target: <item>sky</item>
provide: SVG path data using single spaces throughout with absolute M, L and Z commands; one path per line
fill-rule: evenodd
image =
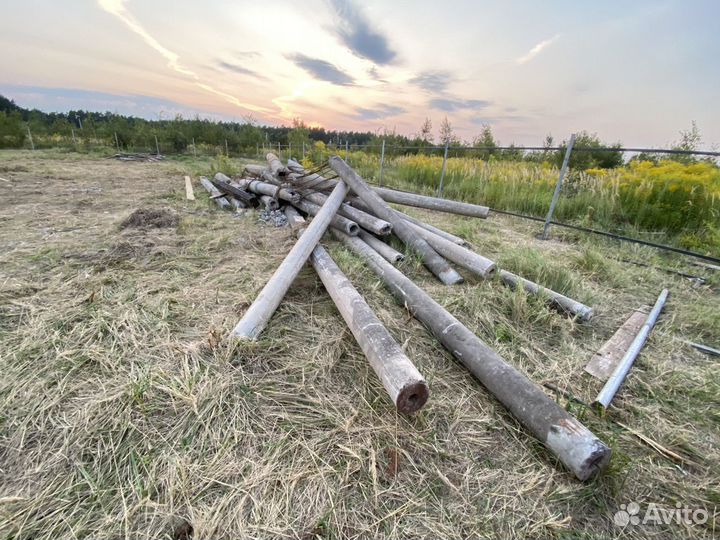
M 560 141 L 579 129 L 597 133 L 603 141 L 635 146 L 667 146 L 695 121 L 703 136 L 704 149 L 720 145 L 720 107 L 716 101 L 720 80 L 719 0 L 585 1 L 478 0 L 441 2 L 425 0 L 313 0 L 293 1 L 195 0 L 0 0 L 0 92 L 23 106 L 49 111 L 86 110 L 110 111 L 152 118 L 169 118 L 177 114 L 287 126 L 296 118 L 327 129 L 374 131 L 393 130 L 412 137 L 429 117 L 436 136 L 445 117 L 462 139 L 470 141 L 488 124 L 502 143 L 540 144 L 548 133 Z

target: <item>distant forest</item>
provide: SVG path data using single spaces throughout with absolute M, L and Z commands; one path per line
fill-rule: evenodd
M 42 139 L 50 137 L 70 138 L 74 135 L 79 138 L 90 138 L 108 145 L 127 148 L 147 146 L 157 136 L 161 147 L 183 152 L 192 143 L 223 147 L 227 143 L 230 148 L 236 150 L 254 148 L 258 145 L 271 145 L 320 141 L 326 144 L 345 145 L 363 145 L 371 143 L 376 134 L 369 132 L 337 131 L 305 126 L 299 119 L 290 126 L 260 126 L 249 123 L 221 122 L 199 118 L 185 118 L 179 115 L 169 120 L 152 120 L 106 112 L 75 110 L 65 113 L 45 112 L 35 109 L 30 110 L 19 106 L 0 94 L 0 148 L 18 148 L 27 145 L 28 127 L 34 138 Z M 410 144 L 411 139 L 396 135 L 400 143 Z

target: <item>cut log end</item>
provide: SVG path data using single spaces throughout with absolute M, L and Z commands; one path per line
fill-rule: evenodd
M 408 384 L 401 390 L 396 399 L 396 406 L 398 411 L 404 414 L 410 414 L 415 412 L 422 408 L 429 398 L 429 388 L 427 383 L 423 380 Z

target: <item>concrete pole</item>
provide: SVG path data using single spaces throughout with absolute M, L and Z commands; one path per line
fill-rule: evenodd
M 339 182 L 324 205 L 301 236 L 252 304 L 232 331 L 231 336 L 236 338 L 254 340 L 262 332 L 316 245 L 326 230 L 340 205 L 348 192 L 348 188 L 344 182 Z
M 383 184 L 384 162 L 385 152 L 385 139 L 382 140 L 381 155 L 380 161 L 379 180 L 379 184 L 382 188 Z
M 442 164 L 440 181 L 439 186 L 439 195 L 442 196 L 443 194 L 443 189 L 444 179 L 446 171 L 446 167 L 448 154 L 448 149 L 449 141 L 446 141 L 444 151 L 444 155 Z
M 74 130 L 74 127 L 71 127 L 71 134 L 74 147 L 77 143 Z
M 389 262 L 393 264 L 404 260 L 404 255 L 370 233 L 361 230 L 358 236 L 385 259 Z
M 270 170 L 271 174 L 280 177 L 285 176 L 289 173 L 289 169 L 283 165 L 278 156 L 271 152 L 266 154 L 266 159 L 268 163 Z
M 377 193 L 370 189 L 362 178 L 342 160 L 336 156 L 329 158 L 330 167 L 346 182 L 357 195 L 373 212 L 376 216 L 392 224 L 394 234 L 415 252 L 421 256 L 424 265 L 444 284 L 451 285 L 461 283 L 463 279 L 424 239 L 420 238 L 408 224 L 397 216 L 394 212 L 380 197 Z
M 349 144 L 348 140 L 346 140 L 345 147 L 345 160 L 348 165 L 349 165 Z
M 304 140 L 302 143 L 302 159 L 304 160 L 306 156 L 306 146 Z
M 352 236 L 356 236 L 360 230 L 358 224 L 338 214 L 332 216 L 330 223 L 332 227 L 336 228 Z M 317 216 L 326 205 L 321 206 L 303 199 L 296 203 L 292 203 L 295 207 L 312 216 Z
M 193 151 L 194 159 L 197 159 L 196 149 L 196 145 L 194 137 L 192 139 Z
M 429 388 L 427 383 L 419 372 L 369 306 L 322 246 L 317 245 L 309 259 L 342 316 L 397 409 L 401 413 L 414 413 L 426 403 L 429 396 Z
M 225 139 L 225 143 L 226 157 L 228 157 L 229 159 L 229 154 L 228 143 L 227 139 Z
M 605 468 L 610 460 L 611 450 L 588 429 L 545 394 L 541 389 L 508 363 L 426 293 L 357 237 L 349 237 L 333 230 L 334 234 L 352 251 L 362 258 L 383 282 L 399 303 L 406 308 L 431 331 L 434 336 L 532 433 L 559 458 L 561 462 L 581 480 L 587 480 Z
M 458 266 L 467 270 L 479 277 L 485 279 L 492 277 L 495 273 L 496 269 L 496 265 L 493 261 L 482 256 L 466 248 L 433 233 L 417 225 L 408 222 L 411 228 L 415 230 L 418 235 L 424 239 L 441 255 Z
M 160 156 L 159 142 L 156 134 L 154 137 L 155 138 L 156 146 L 156 155 Z
M 116 145 L 117 150 L 118 154 L 120 152 L 119 141 L 118 137 L 116 132 L 114 132 L 114 134 Z
M 525 290 L 532 294 L 538 295 L 542 294 L 548 297 L 551 302 L 564 311 L 573 315 L 581 322 L 586 322 L 592 317 L 593 313 L 592 308 L 554 291 L 543 287 L 533 282 L 502 269 L 499 273 L 502 282 L 512 288 L 522 285 Z
M 257 180 L 243 179 L 238 182 L 241 187 L 259 195 L 265 195 L 292 203 L 298 202 L 303 198 L 300 194 L 293 190 Z
M 382 199 L 388 202 L 438 211 L 480 218 L 487 218 L 489 214 L 489 208 L 485 206 L 422 195 L 385 188 L 376 187 L 374 190 Z
M 345 203 L 343 203 L 338 211 L 339 214 L 355 222 L 362 227 L 378 235 L 386 236 L 392 233 L 392 224 L 386 221 Z M 325 203 L 327 196 L 318 192 L 314 192 L 303 195 L 305 199 L 311 202 L 321 206 Z
M 541 237 L 541 239 L 546 240 L 548 236 L 548 232 L 550 224 L 560 193 L 562 185 L 568 166 L 571 153 L 577 136 L 573 133 L 570 137 L 561 168 L 556 186 L 553 195 L 548 213 L 546 218 Z

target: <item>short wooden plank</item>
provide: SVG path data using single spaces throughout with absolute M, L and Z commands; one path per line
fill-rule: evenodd
M 623 356 L 632 343 L 635 337 L 643 325 L 647 317 L 647 310 L 640 309 L 634 311 L 626 321 L 615 333 L 594 355 L 585 367 L 585 371 L 589 373 L 596 378 L 604 381 L 608 379 Z
M 185 179 L 186 199 L 189 200 L 195 200 L 194 192 L 190 176 L 185 176 L 184 179 Z

